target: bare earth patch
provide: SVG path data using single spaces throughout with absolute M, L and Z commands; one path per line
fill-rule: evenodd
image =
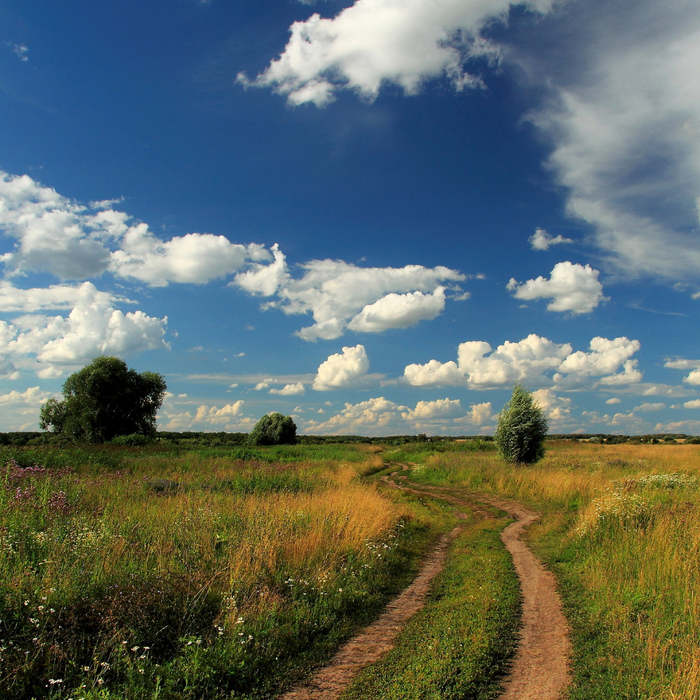
M 501 537 L 512 558 L 521 584 L 523 599 L 523 621 L 520 644 L 500 700 L 558 700 L 570 681 L 568 662 L 570 651 L 569 630 L 556 589 L 554 576 L 535 557 L 521 538 L 525 529 L 537 519 L 538 515 L 519 504 L 465 491 L 420 485 L 407 481 L 405 475 L 400 475 L 401 484 L 386 476 L 381 479 L 390 487 L 426 494 L 462 507 L 467 507 L 481 517 L 489 517 L 489 513 L 478 508 L 474 499 L 503 510 L 516 520 L 503 531 Z M 309 682 L 282 695 L 279 700 L 334 700 L 346 689 L 359 671 L 377 661 L 392 648 L 398 635 L 410 618 L 424 606 L 433 580 L 443 569 L 449 545 L 462 529 L 458 525 L 450 533 L 443 535 L 428 556 L 412 584 L 390 603 L 378 619 L 342 646 L 327 666 L 318 671 Z M 404 472 L 410 468 L 406 465 L 401 465 Z M 465 517 L 463 513 L 457 513 L 458 517 Z M 397 478 L 398 471 L 390 476 Z

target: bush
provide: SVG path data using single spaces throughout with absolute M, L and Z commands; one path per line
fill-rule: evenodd
M 542 410 L 535 400 L 531 392 L 521 385 L 516 384 L 509 402 L 505 405 L 498 418 L 498 423 L 494 437 L 500 455 L 508 462 L 529 464 L 538 462 L 545 454 L 544 443 L 548 428 L 547 421 Z
M 271 445 L 292 444 L 296 444 L 296 426 L 291 417 L 283 415 L 279 413 L 272 413 L 260 419 L 249 436 L 249 441 L 255 445 Z

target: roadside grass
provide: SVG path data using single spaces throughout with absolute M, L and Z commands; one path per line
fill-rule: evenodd
M 126 699 L 269 698 L 330 655 L 338 643 L 377 614 L 391 596 L 410 582 L 422 553 L 434 534 L 431 525 L 360 478 L 377 466 L 377 456 L 359 446 L 321 446 L 308 450 L 259 452 L 251 459 L 230 459 L 220 450 L 191 452 L 158 448 L 12 449 L 0 467 L 0 696 L 5 700 L 40 698 Z
M 646 699 L 663 700 L 696 700 L 700 695 L 700 448 L 695 445 L 596 445 L 556 442 L 549 445 L 545 460 L 529 467 L 507 465 L 491 454 L 462 455 L 446 453 L 429 457 L 415 472 L 414 479 L 441 485 L 452 484 L 522 501 L 543 512 L 543 518 L 529 529 L 532 546 L 557 575 L 568 619 L 572 626 L 574 682 L 569 695 L 570 700 Z
M 520 589 L 511 559 L 500 540 L 499 533 L 510 521 L 504 518 L 476 519 L 472 513 L 464 523 L 465 529 L 452 544 L 445 568 L 435 581 L 431 595 L 425 607 L 411 619 L 399 636 L 395 647 L 381 660 L 360 673 L 350 688 L 341 696 L 342 700 L 365 700 L 370 697 L 385 700 L 485 700 L 497 697 L 500 691 L 498 681 L 506 669 L 508 661 L 516 647 L 520 613 Z

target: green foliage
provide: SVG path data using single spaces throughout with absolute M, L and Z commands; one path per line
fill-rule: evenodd
M 543 458 L 545 453 L 544 442 L 548 428 L 547 421 L 542 410 L 533 398 L 532 393 L 520 384 L 515 384 L 510 401 L 504 407 L 499 415 L 498 422 L 494 437 L 500 455 L 508 462 L 513 463 L 532 464 Z
M 68 377 L 63 387 L 64 401 L 51 399 L 41 409 L 40 428 L 66 435 L 79 442 L 98 443 L 107 442 L 120 435 L 137 435 L 154 436 L 156 429 L 156 412 L 162 403 L 167 384 L 161 374 L 150 372 L 138 373 L 119 358 L 102 356 L 97 358 L 89 365 Z
M 295 444 L 296 440 L 296 426 L 291 417 L 283 415 L 279 413 L 272 413 L 261 418 L 254 428 L 249 437 L 249 441 L 255 445 L 272 445 Z

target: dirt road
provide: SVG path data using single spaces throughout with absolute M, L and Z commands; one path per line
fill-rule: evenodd
M 516 520 L 502 532 L 502 540 L 512 556 L 521 585 L 523 600 L 523 615 L 520 645 L 499 700 L 559 700 L 570 680 L 568 666 L 570 647 L 568 628 L 557 592 L 553 575 L 544 568 L 521 538 L 524 530 L 539 517 L 520 504 L 462 490 L 427 486 L 407 481 L 406 474 L 396 472 L 381 478 L 388 486 L 430 496 L 470 510 L 483 518 L 490 514 L 479 507 L 475 500 L 488 504 L 506 512 Z M 414 582 L 388 605 L 386 611 L 371 625 L 343 645 L 327 666 L 323 668 L 306 684 L 282 695 L 280 700 L 335 700 L 361 669 L 377 661 L 393 647 L 397 636 L 408 620 L 425 605 L 432 581 L 443 568 L 450 542 L 459 534 L 462 527 L 458 526 L 442 537 L 427 558 Z M 406 465 L 398 465 L 404 473 L 410 468 Z M 457 517 L 467 517 L 458 510 Z

